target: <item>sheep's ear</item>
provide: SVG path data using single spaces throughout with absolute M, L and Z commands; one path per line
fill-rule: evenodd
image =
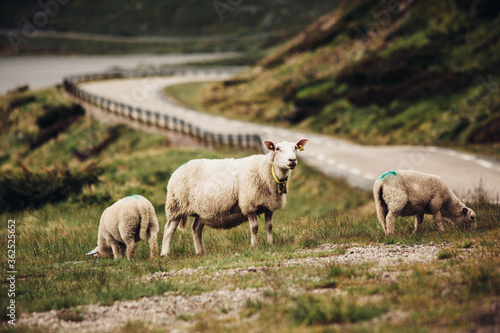
M 296 145 L 297 145 L 297 148 L 301 151 L 305 150 L 304 149 L 304 147 L 308 141 L 308 139 L 302 139 L 298 141 Z
M 463 207 L 462 210 L 462 212 L 464 215 L 468 213 L 468 208 L 467 207 Z
M 276 146 L 275 145 L 272 141 L 266 140 L 265 139 L 264 143 L 266 147 L 269 151 L 275 151 Z

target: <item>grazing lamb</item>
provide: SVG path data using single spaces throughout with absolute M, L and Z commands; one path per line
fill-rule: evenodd
M 296 143 L 282 142 L 276 145 L 270 141 L 263 141 L 270 153 L 263 155 L 255 155 L 239 159 L 231 159 L 213 160 L 201 159 L 193 160 L 178 168 L 172 175 L 167 186 L 167 193 L 165 210 L 168 221 L 165 227 L 161 256 L 166 256 L 170 254 L 171 239 L 178 225 L 184 231 L 189 215 L 194 217 L 192 227 L 195 249 L 197 254 L 204 254 L 204 249 L 202 238 L 202 232 L 205 225 L 213 228 L 224 229 L 229 229 L 237 226 L 248 220 L 250 224 L 251 234 L 251 245 L 256 247 L 258 229 L 257 216 L 264 213 L 267 238 L 269 244 L 273 243 L 272 230 L 272 220 L 273 212 L 284 207 L 286 202 L 286 194 L 288 190 L 288 179 L 293 169 L 297 166 L 296 152 L 303 149 L 308 140 L 302 139 Z
M 441 221 L 442 217 L 448 219 L 459 227 L 474 229 L 477 227 L 476 217 L 473 210 L 465 206 L 447 186 L 439 176 L 426 174 L 411 170 L 399 170 L 388 172 L 380 176 L 375 182 L 373 188 L 373 193 L 376 205 L 377 215 L 386 235 L 394 234 L 396 220 L 398 216 L 415 216 L 415 224 L 414 233 L 417 232 L 423 220 L 424 214 L 432 214 L 436 225 L 441 233 L 444 229 Z
M 134 195 L 123 198 L 104 210 L 100 220 L 98 236 L 98 246 L 86 255 L 93 255 L 97 258 L 108 258 L 112 255 L 116 258 L 124 258 L 126 248 L 128 260 L 135 258 L 137 247 L 136 242 L 148 238 L 151 256 L 152 259 L 158 256 L 158 249 L 157 236 L 159 229 L 159 225 L 154 208 L 150 201 L 143 197 L 138 195 Z

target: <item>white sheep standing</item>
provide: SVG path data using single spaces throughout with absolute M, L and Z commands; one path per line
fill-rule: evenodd
M 178 225 L 184 231 L 189 215 L 194 217 L 192 229 L 196 254 L 204 254 L 204 248 L 202 237 L 202 232 L 205 225 L 216 229 L 229 229 L 237 226 L 248 220 L 250 224 L 251 234 L 251 245 L 256 247 L 258 226 L 257 216 L 264 213 L 268 244 L 273 244 L 272 228 L 273 224 L 273 212 L 285 207 L 288 188 L 288 179 L 292 171 L 297 165 L 296 151 L 303 149 L 308 140 L 302 139 L 296 143 L 283 142 L 276 144 L 270 141 L 264 141 L 265 146 L 270 152 L 265 155 L 255 155 L 239 159 L 220 159 L 216 160 L 200 159 L 190 161 L 177 169 L 172 175 L 168 183 L 165 211 L 168 221 L 165 227 L 161 256 L 166 256 L 170 255 L 171 239 Z
M 377 215 L 386 235 L 390 235 L 394 233 L 396 220 L 398 216 L 415 216 L 414 234 L 418 231 L 423 220 L 424 214 L 432 214 L 436 225 L 440 232 L 444 232 L 441 218 L 447 218 L 457 226 L 473 229 L 477 227 L 476 217 L 473 210 L 465 206 L 447 186 L 439 176 L 427 174 L 411 170 L 397 170 L 385 173 L 376 180 L 373 187 L 373 193 L 376 205 Z
M 157 236 L 159 229 L 159 225 L 154 208 L 150 201 L 143 197 L 138 195 L 133 195 L 123 198 L 104 210 L 100 220 L 98 236 L 98 246 L 86 255 L 93 255 L 97 258 L 108 258 L 112 255 L 116 258 L 124 258 L 126 249 L 128 259 L 132 259 L 136 256 L 137 247 L 136 242 L 147 238 L 149 241 L 150 255 L 152 259 L 158 256 L 158 247 Z

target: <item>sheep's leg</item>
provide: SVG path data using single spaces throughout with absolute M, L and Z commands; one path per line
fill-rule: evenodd
M 112 250 L 114 258 L 116 259 L 120 259 L 124 257 L 123 252 L 121 248 L 123 245 L 123 244 L 114 239 L 111 235 L 105 235 L 105 239 L 107 243 L 108 244 L 109 244 Z
M 267 237 L 267 243 L 269 244 L 273 244 L 273 234 L 272 236 L 273 222 L 272 218 L 273 216 L 273 212 L 269 211 L 265 213 L 265 222 Z
M 383 229 L 384 233 L 388 232 L 387 231 L 386 225 L 387 209 L 382 208 L 384 207 L 379 207 L 377 204 L 376 208 L 378 219 Z
M 103 237 L 99 236 L 98 239 L 98 245 L 99 253 L 98 258 L 103 258 L 101 259 L 109 258 L 113 256 L 113 251 L 112 247 L 108 245 L 106 238 L 107 237 Z
M 257 234 L 258 230 L 258 226 L 257 217 L 256 213 L 250 213 L 249 215 L 248 213 L 249 224 L 250 222 L 251 236 L 251 246 L 254 247 L 258 245 Z
M 200 222 L 198 217 L 196 217 L 193 222 L 192 227 L 192 228 L 194 243 L 196 254 L 200 255 L 204 254 L 204 247 L 202 237 L 202 233 L 204 226 L 204 224 Z
M 444 232 L 444 228 L 441 220 L 441 213 L 438 209 L 433 215 L 434 221 L 436 225 L 438 228 L 439 232 Z
M 443 204 L 442 199 L 438 196 L 437 196 L 432 199 L 431 200 L 428 205 L 428 208 L 432 214 L 434 219 L 434 222 L 440 232 L 444 232 L 444 228 L 442 222 L 441 208 Z
M 126 245 L 122 243 L 119 243 L 119 258 L 125 258 L 126 249 Z
M 100 251 L 98 257 L 103 259 L 108 258 L 110 258 L 114 256 L 113 253 L 113 249 L 109 246 L 107 246 L 103 248 L 100 248 Z
M 153 258 L 157 258 L 158 256 L 159 249 L 158 248 L 157 234 L 155 233 L 151 233 L 149 238 L 148 240 L 150 251 L 150 257 Z
M 134 259 L 137 251 L 137 245 L 134 239 L 133 238 L 131 239 L 124 239 L 126 247 L 127 253 L 127 258 L 130 259 Z
M 161 256 L 164 257 L 170 255 L 171 240 L 174 233 L 178 226 L 181 219 L 181 216 L 180 218 L 168 221 L 168 222 L 165 227 L 163 240 Z
M 424 216 L 423 214 L 420 214 L 415 216 L 414 233 L 416 233 L 418 232 L 423 220 Z
M 396 221 L 398 216 L 399 216 L 399 212 L 393 211 L 389 211 L 386 217 L 386 227 L 385 234 L 387 235 L 385 236 L 394 234 Z

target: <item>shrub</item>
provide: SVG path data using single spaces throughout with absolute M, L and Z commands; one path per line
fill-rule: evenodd
M 20 175 L 0 177 L 0 212 L 9 211 L 17 211 L 29 208 L 36 208 L 48 203 L 53 203 L 65 200 L 74 194 L 80 194 L 84 186 L 94 184 L 99 181 L 98 176 L 103 173 L 103 169 L 93 164 L 89 164 L 82 172 L 73 172 L 64 165 L 60 167 L 55 166 L 53 170 L 46 171 L 46 173 L 32 173 L 25 169 L 24 173 Z
M 85 115 L 85 111 L 81 105 L 77 104 L 70 106 L 61 105 L 55 106 L 44 106 L 45 112 L 42 116 L 38 117 L 36 122 L 40 130 L 40 131 L 36 137 L 30 141 L 29 145 L 30 149 L 34 149 L 42 145 L 46 142 L 53 138 L 56 138 L 60 133 L 64 131 L 81 116 Z
M 20 107 L 33 102 L 37 100 L 36 99 L 34 96 L 28 95 L 30 96 L 23 96 L 14 98 L 9 101 L 9 109 L 13 109 L 19 107 Z
M 85 111 L 81 105 L 75 103 L 69 106 L 65 105 L 58 105 L 54 106 L 50 105 L 44 105 L 43 107 L 45 111 L 42 115 L 37 118 L 36 122 L 39 128 L 42 129 L 48 128 L 65 119 L 82 116 L 85 115 Z

